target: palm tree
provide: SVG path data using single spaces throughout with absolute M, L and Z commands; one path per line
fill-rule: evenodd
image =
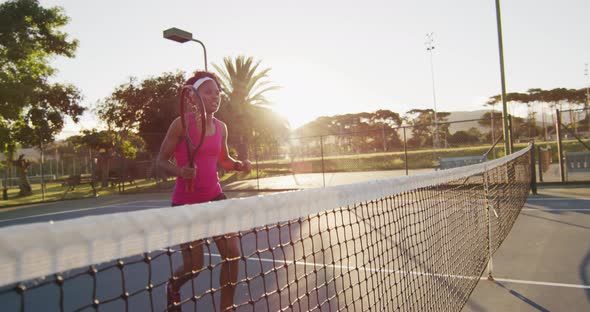
M 232 131 L 229 132 L 236 136 L 237 140 L 231 139 L 230 142 L 237 143 L 238 147 L 238 158 L 243 160 L 248 158 L 248 147 L 250 140 L 254 134 L 254 122 L 258 122 L 256 119 L 256 107 L 266 107 L 271 104 L 265 97 L 266 92 L 278 89 L 278 86 L 270 86 L 270 81 L 266 80 L 269 72 L 272 68 L 259 69 L 260 61 L 256 61 L 251 57 L 239 56 L 234 59 L 225 56 L 223 68 L 215 64 L 213 65 L 219 75 L 221 80 L 222 90 L 226 95 L 222 98 L 222 104 L 230 108 L 231 113 L 226 118 L 232 119 L 228 126 Z

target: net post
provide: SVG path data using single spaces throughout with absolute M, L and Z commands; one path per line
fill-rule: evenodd
M 561 133 L 561 115 L 559 109 L 556 109 L 556 136 L 558 151 L 558 160 L 560 172 L 560 178 L 562 183 L 565 182 L 565 174 L 563 158 L 563 151 Z
M 406 176 L 410 175 L 408 173 L 408 162 L 407 147 L 406 128 L 407 127 L 403 127 L 403 135 L 404 145 L 403 143 L 404 151 L 404 158 L 405 174 Z
M 325 175 L 324 158 L 323 141 L 323 136 L 320 136 L 320 143 L 321 161 L 322 173 L 323 185 L 324 189 L 326 186 L 325 179 Z
M 535 145 L 534 140 L 531 140 L 529 144 L 530 146 L 530 162 L 531 166 L 530 171 L 531 169 L 531 182 L 530 180 L 531 186 L 531 190 L 533 195 L 537 195 L 537 188 L 535 164 L 536 163 L 535 158 Z
M 490 281 L 494 281 L 493 274 L 493 263 L 492 240 L 492 226 L 491 222 L 492 216 L 492 211 L 493 207 L 490 201 L 489 182 L 489 174 L 486 170 L 483 175 L 484 181 L 484 189 L 486 200 L 486 206 L 488 226 L 488 246 L 489 258 L 487 267 L 488 273 L 487 279 Z
M 513 132 L 513 117 L 510 113 L 509 115 L 509 121 L 508 119 L 509 125 L 509 134 L 508 139 L 509 137 L 509 144 L 510 148 L 509 150 L 511 155 L 514 151 Z
M 260 145 L 258 141 L 258 137 L 256 137 L 256 141 L 254 145 L 255 162 L 256 170 L 256 177 L 257 187 L 257 191 L 260 191 L 260 180 L 259 171 L 260 173 L 259 162 L 258 150 L 260 146 Z
M 543 182 L 543 164 L 541 150 L 541 145 L 537 146 L 537 152 L 538 170 L 539 182 Z

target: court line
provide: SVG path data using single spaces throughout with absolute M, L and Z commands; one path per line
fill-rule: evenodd
M 522 208 L 523 211 L 532 211 L 551 212 L 556 212 L 581 211 L 586 211 L 590 212 L 590 208 L 569 208 L 557 209 L 535 208 Z
M 567 198 L 551 197 L 545 198 L 541 197 L 529 198 L 531 197 L 527 198 L 527 201 L 590 201 L 590 198 Z
M 150 208 L 167 207 L 158 205 L 156 206 L 132 206 L 130 207 L 126 205 L 132 203 L 137 204 L 137 203 L 160 202 L 164 202 L 169 204 L 169 201 L 161 200 L 146 200 L 147 201 L 124 202 L 126 203 L 108 205 L 93 207 L 70 210 L 56 212 L 44 214 L 39 214 L 31 216 L 15 218 L 10 219 L 0 220 L 0 223 L 20 220 L 24 220 L 34 218 L 58 215 L 75 212 L 87 211 L 96 210 L 94 209 L 114 208 L 118 207 L 125 208 L 142 208 L 140 207 Z
M 502 278 L 494 278 L 495 282 L 496 281 L 511 283 L 523 284 L 532 285 L 548 286 L 561 287 L 572 288 L 585 289 L 590 289 L 590 285 L 567 284 L 565 283 L 543 282 L 538 281 L 522 280 L 518 280 Z M 483 277 L 480 279 L 488 279 L 484 277 Z
M 430 276 L 440 278 L 445 278 L 468 279 L 472 280 L 476 279 L 483 280 L 488 280 L 487 277 L 468 276 L 432 273 L 413 271 L 389 270 L 384 270 L 373 268 L 355 267 L 336 265 L 328 265 L 298 261 L 278 260 L 259 258 L 261 259 L 252 259 L 248 258 L 248 260 L 265 262 L 300 265 L 304 266 L 321 267 L 341 269 L 352 271 L 356 270 L 372 272 L 381 272 L 412 275 L 425 276 Z M 590 289 L 590 285 L 585 285 L 561 283 L 524 280 L 520 280 L 494 277 L 494 281 L 531 285 L 559 287 L 583 289 Z M 204 254 L 215 257 L 221 257 L 221 254 L 208 254 Z

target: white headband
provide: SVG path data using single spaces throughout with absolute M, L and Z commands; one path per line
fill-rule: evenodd
M 199 79 L 193 84 L 192 88 L 193 87 L 195 91 L 198 90 L 198 89 L 204 82 L 209 81 L 213 81 L 215 80 L 209 77 L 204 77 Z

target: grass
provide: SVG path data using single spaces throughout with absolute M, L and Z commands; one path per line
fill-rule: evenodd
M 19 196 L 19 188 L 15 187 L 9 188 L 7 194 L 9 199 L 0 201 L 1 207 L 6 207 L 44 202 L 59 201 L 66 199 L 77 199 L 94 197 L 94 192 L 91 186 L 87 184 L 77 185 L 74 190 L 68 191 L 68 187 L 59 182 L 51 182 L 46 184 L 45 194 L 41 193 L 41 184 L 31 184 L 33 194 L 29 196 Z M 153 180 L 137 180 L 132 184 L 125 184 L 125 194 L 130 194 L 169 191 L 174 184 L 174 180 L 157 183 Z M 121 193 L 118 186 L 111 186 L 103 188 L 96 187 L 96 194 L 99 196 L 107 196 Z
M 330 155 L 322 157 L 306 157 L 292 160 L 288 159 L 268 160 L 258 163 L 259 170 L 265 176 L 271 176 L 291 174 L 291 166 L 301 167 L 300 173 L 315 172 L 344 172 L 390 170 L 398 170 L 405 169 L 405 154 L 402 150 L 393 152 L 382 152 L 362 154 L 342 155 Z M 477 145 L 433 150 L 435 149 L 408 150 L 408 169 L 433 168 L 437 166 L 440 158 L 468 156 L 481 156 L 490 149 L 490 145 Z M 586 149 L 576 140 L 565 140 L 562 142 L 564 151 L 582 151 Z M 552 145 L 552 154 L 554 161 L 558 161 L 556 142 L 540 142 L 536 145 Z M 495 154 L 498 158 L 504 156 L 504 145 L 496 145 Z M 526 147 L 529 143 L 517 143 L 513 146 L 516 151 Z M 494 152 L 490 152 L 487 159 L 493 159 Z M 586 139 L 585 143 L 590 145 L 590 140 Z
M 344 172 L 390 170 L 399 170 L 405 168 L 405 156 L 403 150 L 394 152 L 385 152 L 349 155 L 331 155 L 323 157 L 312 157 L 296 160 L 294 164 L 303 164 L 301 173 L 314 172 Z M 415 150 L 408 151 L 408 168 L 412 169 L 427 168 L 432 168 L 438 164 L 438 158 L 482 155 L 489 149 L 489 145 L 480 145 L 436 150 L 431 149 Z M 253 169 L 249 174 L 229 172 L 220 177 L 220 184 L 225 185 L 235 181 L 292 174 L 293 161 L 286 159 L 269 160 L 253 163 Z M 9 188 L 8 193 L 8 200 L 0 200 L 0 207 L 37 203 L 45 201 L 58 201 L 64 199 L 67 188 L 59 183 L 55 182 L 46 184 L 45 197 L 42 196 L 39 184 L 33 184 L 33 195 L 24 197 L 18 197 L 18 188 Z M 174 184 L 174 179 L 168 179 L 170 181 L 157 183 L 153 180 L 136 180 L 133 185 L 125 184 L 125 194 L 131 194 L 170 191 Z M 79 185 L 72 191 L 67 192 L 65 199 L 86 198 L 95 196 L 90 185 Z M 564 152 L 585 151 L 584 147 L 575 140 L 562 141 Z M 97 194 L 102 197 L 120 193 L 118 187 L 97 188 Z M 558 161 L 557 146 L 555 142 L 538 142 L 537 146 L 551 146 L 553 161 Z M 503 146 L 496 146 L 496 157 L 504 156 Z M 529 143 L 519 143 L 514 145 L 516 151 L 526 147 Z M 586 138 L 585 143 L 590 145 L 590 140 Z M 491 152 L 488 158 L 491 159 Z
M 266 172 L 270 175 L 285 174 L 291 173 L 291 167 L 293 163 L 306 163 L 305 171 L 310 172 L 346 172 L 374 170 L 399 170 L 405 168 L 405 153 L 402 151 L 384 152 L 366 154 L 344 155 L 332 155 L 323 157 L 309 157 L 295 160 L 294 162 L 284 159 L 273 161 L 258 162 L 260 170 Z M 473 146 L 469 147 L 451 148 L 439 150 L 428 149 L 426 150 L 411 150 L 407 152 L 408 156 L 408 168 L 412 169 L 427 168 L 432 168 L 438 165 L 438 158 L 448 157 L 469 156 L 482 155 L 490 148 L 487 146 Z M 497 154 L 499 158 L 503 155 L 501 148 L 497 148 Z
M 92 197 L 93 193 L 91 187 L 88 185 L 83 185 L 79 186 L 73 191 L 67 193 L 67 196 L 63 197 L 68 187 L 63 186 L 59 183 L 46 183 L 45 194 L 41 193 L 41 184 L 31 184 L 33 194 L 28 196 L 19 196 L 19 187 L 8 188 L 8 200 L 4 200 L 1 202 L 4 207 L 19 205 L 36 203 L 46 201 L 56 201 L 71 198 L 81 198 Z M 112 193 L 110 189 L 100 190 L 99 195 L 108 195 Z

